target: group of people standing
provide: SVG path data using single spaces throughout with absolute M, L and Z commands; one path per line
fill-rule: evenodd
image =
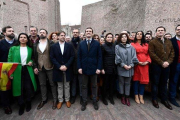
M 30 37 L 25 33 L 20 33 L 17 40 L 14 39 L 14 31 L 11 26 L 7 26 L 2 29 L 5 38 L 0 43 L 0 62 L 10 62 L 19 63 L 14 73 L 10 76 L 9 81 L 12 82 L 12 90 L 9 89 L 5 91 L 1 89 L 0 94 L 1 103 L 6 114 L 11 114 L 12 112 L 10 105 L 11 92 L 17 99 L 19 106 L 19 115 L 23 115 L 25 108 L 28 113 L 31 109 L 31 104 L 32 98 L 39 87 L 41 94 L 41 101 L 37 107 L 38 110 L 42 108 L 48 101 L 48 83 L 50 87 L 53 99 L 52 109 L 60 109 L 65 101 L 67 107 L 70 108 L 75 102 L 78 91 L 79 91 L 80 98 L 81 110 L 85 111 L 88 100 L 88 90 L 90 90 L 95 111 L 99 109 L 98 102 L 98 97 L 100 87 L 101 85 L 101 90 L 102 100 L 105 105 L 108 105 L 107 97 L 112 105 L 114 103 L 113 94 L 116 87 L 120 95 L 121 103 L 130 107 L 130 100 L 129 100 L 131 84 L 132 83 L 135 100 L 137 104 L 143 104 L 145 103 L 143 98 L 145 87 L 149 82 L 151 80 L 152 103 L 154 107 L 159 108 L 157 99 L 158 93 L 158 87 L 160 92 L 161 101 L 168 109 L 172 110 L 172 106 L 169 104 L 168 99 L 175 106 L 180 107 L 175 99 L 176 95 L 176 87 L 178 82 L 180 71 L 180 56 L 179 52 L 180 44 L 180 25 L 175 27 L 176 36 L 170 40 L 164 37 L 166 30 L 163 26 L 157 27 L 156 31 L 156 35 L 154 39 L 147 42 L 143 31 L 136 31 L 133 42 L 126 31 L 123 31 L 119 34 L 114 36 L 112 33 L 107 33 L 101 40 L 98 35 L 93 34 L 93 29 L 90 27 L 86 28 L 84 36 L 80 37 L 78 28 L 73 30 L 73 37 L 71 41 L 66 41 L 66 33 L 63 31 L 57 33 L 55 32 L 51 33 L 48 40 L 48 31 L 45 29 L 39 29 L 39 35 L 37 35 L 38 29 L 32 25 L 30 28 Z M 8 84 L 0 82 L 0 88 L 8 86 L 6 85 Z M 169 78 L 169 95 L 167 91 L 168 83 Z M 153 72 L 149 75 L 149 71 Z M 92 89 L 88 89 L 90 85 Z

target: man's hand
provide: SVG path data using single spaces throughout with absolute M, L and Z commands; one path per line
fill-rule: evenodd
M 100 74 L 101 71 L 98 69 L 96 70 L 96 74 Z
M 82 74 L 82 69 L 78 69 L 78 73 L 81 74 Z
M 60 68 L 60 70 L 65 72 L 67 69 L 68 68 L 64 65 L 63 64 Z
M 165 61 L 162 66 L 163 68 L 167 68 L 169 65 L 170 64 L 166 61 Z
M 14 78 L 10 76 L 9 78 L 12 80 Z
M 105 74 L 104 68 L 101 72 L 103 74 Z
M 36 74 L 37 75 L 39 71 L 38 70 L 36 67 L 34 70 L 35 75 Z

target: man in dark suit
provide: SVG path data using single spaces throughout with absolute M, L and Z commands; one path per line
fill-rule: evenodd
M 50 53 L 50 57 L 52 62 L 54 66 L 53 71 L 53 81 L 57 82 L 58 86 L 58 97 L 59 103 L 57 105 L 57 109 L 60 109 L 64 100 L 63 97 L 63 92 L 64 94 L 65 99 L 66 103 L 66 106 L 69 108 L 71 106 L 70 99 L 70 82 L 73 78 L 73 71 L 72 66 L 73 68 L 74 53 L 74 49 L 72 45 L 73 44 L 66 43 L 65 40 L 65 35 L 66 35 L 64 31 L 61 31 L 59 35 L 59 42 L 58 42 L 51 47 Z
M 13 28 L 11 26 L 7 26 L 3 28 L 2 31 L 5 36 L 5 40 L 4 38 L 0 43 L 0 62 L 7 62 L 8 55 L 10 47 L 13 46 L 16 42 L 17 41 L 13 38 L 15 37 Z M 7 114 L 11 114 L 12 112 L 10 105 L 10 100 L 11 90 L 9 89 L 5 90 L 7 91 L 1 90 L 0 91 L 1 103 L 4 109 L 6 115 Z
M 73 64 L 73 69 L 74 77 L 72 81 L 71 82 L 71 104 L 72 104 L 74 103 L 76 99 L 77 83 L 79 83 L 79 87 L 80 89 L 79 88 L 80 94 L 80 103 L 82 103 L 82 96 L 81 89 L 82 79 L 82 75 L 78 74 L 77 63 L 77 53 L 79 45 L 81 41 L 80 37 L 79 36 L 79 31 L 78 29 L 74 29 L 73 32 L 73 37 L 71 41 L 72 44 L 74 48 L 75 54 L 75 58 Z M 79 82 L 78 81 L 79 79 Z
M 178 83 L 180 72 L 180 51 L 179 53 L 180 47 L 180 25 L 177 25 L 175 29 L 176 35 L 176 36 L 171 39 L 175 54 L 174 60 L 173 61 L 171 65 L 170 66 L 170 72 L 169 87 L 169 101 L 174 105 L 178 107 L 180 107 L 180 106 L 176 101 L 175 99 L 176 95 L 176 88 Z
M 78 70 L 79 74 L 83 74 L 82 79 L 82 97 L 83 101 L 81 109 L 83 112 L 86 108 L 87 102 L 87 88 L 88 80 L 90 80 L 92 84 L 92 89 L 93 101 L 94 109 L 97 110 L 98 110 L 99 107 L 98 106 L 96 98 L 97 98 L 97 74 L 100 74 L 100 72 L 102 65 L 102 57 L 101 50 L 99 42 L 92 39 L 93 31 L 94 30 L 90 27 L 89 27 L 85 29 L 86 40 L 82 41 L 79 46 L 78 53 L 78 58 L 77 62 Z

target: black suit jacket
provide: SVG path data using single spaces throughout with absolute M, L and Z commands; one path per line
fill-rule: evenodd
M 65 65 L 67 68 L 66 72 L 65 70 L 66 76 L 66 80 L 67 82 L 71 80 L 72 80 L 73 76 L 73 71 L 72 66 L 73 66 L 72 64 L 74 59 L 75 53 L 74 55 L 74 50 L 72 44 L 67 43 L 65 42 L 64 48 L 64 52 L 62 55 L 60 48 L 59 42 L 56 43 L 51 47 L 50 52 L 50 57 L 51 61 L 54 65 L 53 72 L 53 80 L 57 82 L 62 82 L 63 78 L 63 71 L 62 71 L 59 69 L 61 65 Z

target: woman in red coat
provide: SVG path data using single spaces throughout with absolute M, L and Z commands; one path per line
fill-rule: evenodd
M 149 64 L 151 61 L 148 51 L 148 45 L 145 40 L 144 35 L 145 34 L 141 31 L 138 31 L 136 34 L 134 41 L 134 43 L 131 43 L 132 45 L 136 50 L 137 57 L 139 61 L 139 64 L 137 66 L 136 65 L 134 69 L 133 84 L 134 92 L 135 96 L 135 100 L 138 104 L 140 103 L 144 104 L 143 96 L 145 87 L 146 86 L 144 85 L 149 83 Z

